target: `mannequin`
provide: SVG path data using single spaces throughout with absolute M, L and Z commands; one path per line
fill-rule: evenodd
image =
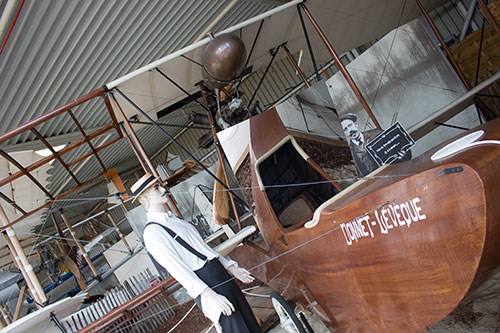
M 221 256 L 205 243 L 194 226 L 172 214 L 166 207 L 167 200 L 165 188 L 151 174 L 146 174 L 133 185 L 131 189 L 136 198 L 147 211 L 148 222 L 143 232 L 144 242 L 149 253 L 183 286 L 209 319 L 214 323 L 218 332 L 228 333 L 261 332 L 260 328 L 247 301 L 231 276 L 245 283 L 251 283 L 254 279 L 246 269 L 238 267 L 236 262 Z

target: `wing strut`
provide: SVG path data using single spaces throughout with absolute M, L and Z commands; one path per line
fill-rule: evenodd
M 307 32 L 306 26 L 302 15 L 300 4 L 297 7 L 298 12 L 301 23 L 304 33 L 311 58 L 313 64 L 317 79 L 318 82 L 322 80 L 319 73 L 314 55 L 310 41 L 309 36 Z

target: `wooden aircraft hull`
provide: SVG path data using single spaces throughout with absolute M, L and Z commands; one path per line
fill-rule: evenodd
M 232 257 L 275 290 L 315 312 L 328 327 L 343 331 L 422 331 L 446 316 L 499 266 L 500 210 L 500 144 L 477 144 L 436 162 L 429 158 L 445 143 L 409 162 L 385 167 L 374 176 L 333 200 L 323 207 L 315 226 L 306 229 L 302 223 L 285 228 L 280 222 L 257 175 L 257 163 L 266 152 L 287 135 L 275 111 L 271 110 L 251 119 L 250 167 L 252 176 L 254 215 L 264 240 L 260 243 L 249 242 L 231 253 Z M 481 140 L 500 140 L 500 121 L 496 120 L 479 127 L 485 132 Z

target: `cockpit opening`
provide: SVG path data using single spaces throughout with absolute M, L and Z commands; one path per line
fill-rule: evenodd
M 291 141 L 288 141 L 266 159 L 259 164 L 258 170 L 268 198 L 275 213 L 282 226 L 287 228 L 305 222 L 312 217 L 315 210 L 323 203 L 338 193 L 334 185 L 311 166 L 299 153 L 295 148 Z

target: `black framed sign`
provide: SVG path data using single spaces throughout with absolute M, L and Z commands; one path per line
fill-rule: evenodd
M 397 162 L 410 148 L 415 142 L 399 122 L 397 122 L 377 136 L 366 145 L 366 149 L 379 166 L 386 164 L 391 164 Z

